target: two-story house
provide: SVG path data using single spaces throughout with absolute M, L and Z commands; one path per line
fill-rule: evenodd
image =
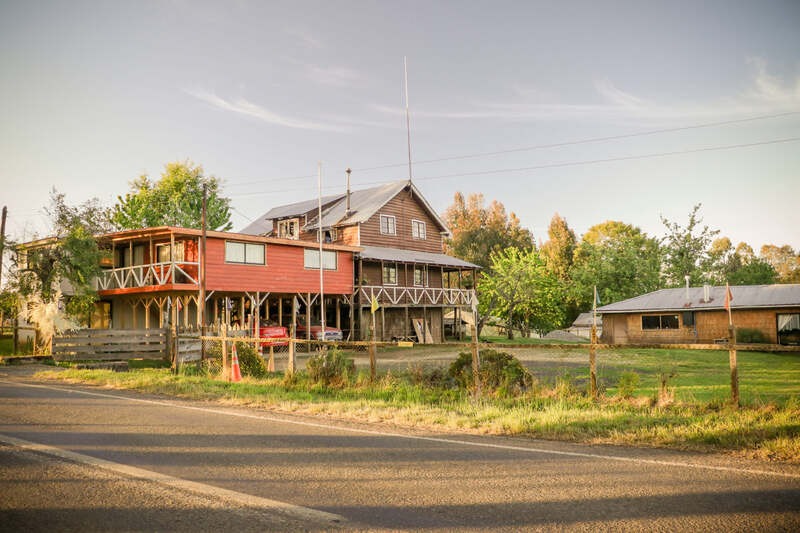
M 440 342 L 444 340 L 444 313 L 449 309 L 464 311 L 470 308 L 475 297 L 472 282 L 478 266 L 443 253 L 443 240 L 449 233 L 445 224 L 412 182 L 404 180 L 369 188 L 273 208 L 244 229 L 240 233 L 305 242 L 317 242 L 320 231 L 325 244 L 356 246 L 352 295 L 349 299 L 350 309 L 349 322 L 362 340 L 369 337 L 373 318 L 372 303 L 377 301 L 378 309 L 374 314 L 376 338 L 383 340 L 415 338 L 420 342 Z M 320 200 L 322 204 L 322 218 L 318 217 Z
M 287 326 L 291 323 L 295 297 L 308 310 L 316 301 L 320 284 L 320 250 L 317 244 L 305 241 L 224 232 L 208 231 L 205 243 L 205 324 L 226 324 L 250 329 L 267 322 Z M 157 227 L 117 232 L 99 237 L 112 251 L 113 261 L 106 266 L 97 281 L 100 313 L 107 317 L 105 327 L 124 329 L 163 327 L 167 322 L 190 328 L 200 325 L 198 309 L 200 300 L 202 234 L 201 230 L 169 227 Z M 326 303 L 332 308 L 328 324 L 339 327 L 347 318 L 347 311 L 342 317 L 340 299 L 349 300 L 353 290 L 355 247 L 325 243 L 322 257 Z

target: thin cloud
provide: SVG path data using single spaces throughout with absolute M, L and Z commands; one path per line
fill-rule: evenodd
M 308 78 L 318 84 L 337 87 L 351 87 L 357 85 L 362 79 L 361 75 L 356 71 L 345 67 L 323 67 L 315 65 L 305 65 L 305 73 Z
M 295 39 L 310 48 L 317 49 L 323 48 L 323 43 L 309 31 L 301 28 L 290 28 L 285 30 L 285 33 L 290 37 Z
M 598 103 L 539 102 L 547 97 L 539 91 L 515 85 L 510 88 L 519 101 L 475 103 L 472 109 L 451 111 L 435 111 L 415 110 L 414 115 L 421 117 L 451 119 L 483 119 L 513 121 L 542 120 L 615 120 L 664 121 L 700 119 L 712 117 L 725 117 L 734 118 L 759 114 L 778 113 L 800 109 L 800 74 L 788 83 L 768 73 L 765 61 L 757 57 L 747 60 L 752 70 L 749 87 L 735 96 L 708 102 L 666 104 L 653 101 L 623 90 L 607 79 L 597 80 L 593 86 L 599 99 Z M 400 107 L 372 104 L 371 110 L 381 113 L 395 115 L 404 113 L 404 109 Z M 532 104 L 531 100 L 540 100 Z
M 252 117 L 267 123 L 290 128 L 319 131 L 347 131 L 347 128 L 337 125 L 282 116 L 258 105 L 241 98 L 234 100 L 227 100 L 220 97 L 215 94 L 204 91 L 185 90 L 186 93 L 202 101 L 220 109 Z

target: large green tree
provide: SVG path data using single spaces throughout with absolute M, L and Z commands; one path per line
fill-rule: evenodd
M 561 280 L 566 281 L 569 279 L 569 272 L 572 265 L 577 244 L 577 240 L 574 232 L 568 225 L 566 220 L 557 213 L 552 217 L 548 230 L 548 234 L 549 240 L 544 243 L 541 247 L 541 254 L 550 270 Z
M 200 229 L 202 224 L 202 210 L 203 186 L 207 187 L 207 228 L 225 231 L 232 229 L 230 217 L 230 199 L 221 196 L 219 180 L 212 176 L 204 176 L 203 167 L 188 161 L 167 163 L 159 181 L 152 181 L 146 174 L 131 182 L 131 190 L 123 197 L 118 197 L 118 203 L 113 207 L 112 221 L 119 229 L 131 229 L 160 226 L 171 226 Z
M 484 198 L 482 194 L 470 194 L 466 199 L 461 192 L 456 192 L 452 205 L 447 208 L 443 217 L 452 234 L 451 238 L 445 240 L 445 248 L 447 253 L 479 265 L 486 271 L 491 269 L 490 253 L 510 248 L 516 248 L 522 250 L 530 250 L 534 248 L 533 236 L 528 229 L 522 227 L 519 220 L 514 213 L 507 214 L 503 204 L 495 200 L 488 207 L 484 207 Z
M 720 230 L 712 230 L 707 226 L 701 225 L 703 220 L 698 214 L 702 204 L 696 204 L 690 213 L 685 227 L 662 216 L 661 220 L 668 232 L 662 240 L 664 259 L 662 272 L 665 284 L 670 287 L 679 287 L 685 285 L 685 276 L 689 276 L 690 284 L 697 286 L 708 281 L 704 270 L 707 266 L 709 260 L 708 253 L 709 247 L 714 237 L 718 234 Z
M 522 250 L 515 248 L 508 248 L 491 253 L 491 272 L 481 277 L 479 286 L 480 304 L 483 313 L 497 316 L 506 322 L 508 338 L 513 338 L 514 328 L 526 335 L 532 330 L 546 332 L 558 327 L 563 320 L 563 286 L 556 276 L 547 269 L 545 262 L 536 249 Z
M 754 256 L 752 248 L 742 241 L 734 248 L 729 238 L 722 237 L 716 239 L 712 242 L 707 254 L 707 260 L 705 268 L 707 281 L 719 285 L 727 283 L 734 285 L 747 285 L 770 284 L 775 282 L 777 275 L 773 267 L 765 261 Z
M 587 311 L 592 307 L 595 285 L 602 303 L 611 303 L 650 292 L 660 288 L 661 252 L 658 239 L 650 237 L 639 228 L 619 221 L 607 221 L 591 227 L 583 236 L 580 244 L 576 249 L 571 272 L 571 296 L 577 303 L 580 310 Z

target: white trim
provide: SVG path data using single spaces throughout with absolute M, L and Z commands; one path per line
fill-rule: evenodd
M 385 235 L 390 235 L 397 236 L 397 223 L 396 216 L 394 215 L 379 214 L 379 228 L 380 234 Z M 388 221 L 390 219 L 392 220 L 391 229 L 393 230 L 392 232 L 384 231 L 384 226 L 383 222 L 384 218 Z M 387 231 L 389 225 L 387 222 Z
M 426 221 L 411 218 L 411 233 L 412 239 L 423 240 L 427 240 L 427 225 Z M 414 235 L 415 231 L 415 224 L 419 224 L 421 231 L 419 235 Z

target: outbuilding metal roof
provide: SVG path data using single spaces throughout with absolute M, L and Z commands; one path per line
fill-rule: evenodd
M 479 269 L 479 266 L 461 259 L 442 254 L 382 247 L 364 246 L 359 255 L 364 259 L 379 261 L 386 261 L 406 263 L 420 263 L 450 267 L 457 267 L 471 269 Z
M 684 288 L 664 289 L 597 308 L 598 313 L 608 314 L 619 313 L 694 310 L 713 310 L 724 309 L 726 286 L 711 286 L 708 290 L 709 299 L 705 299 L 705 287 L 692 287 L 688 289 Z M 762 285 L 730 286 L 732 297 L 731 309 L 790 307 L 800 307 L 800 284 L 778 284 L 774 285 Z

